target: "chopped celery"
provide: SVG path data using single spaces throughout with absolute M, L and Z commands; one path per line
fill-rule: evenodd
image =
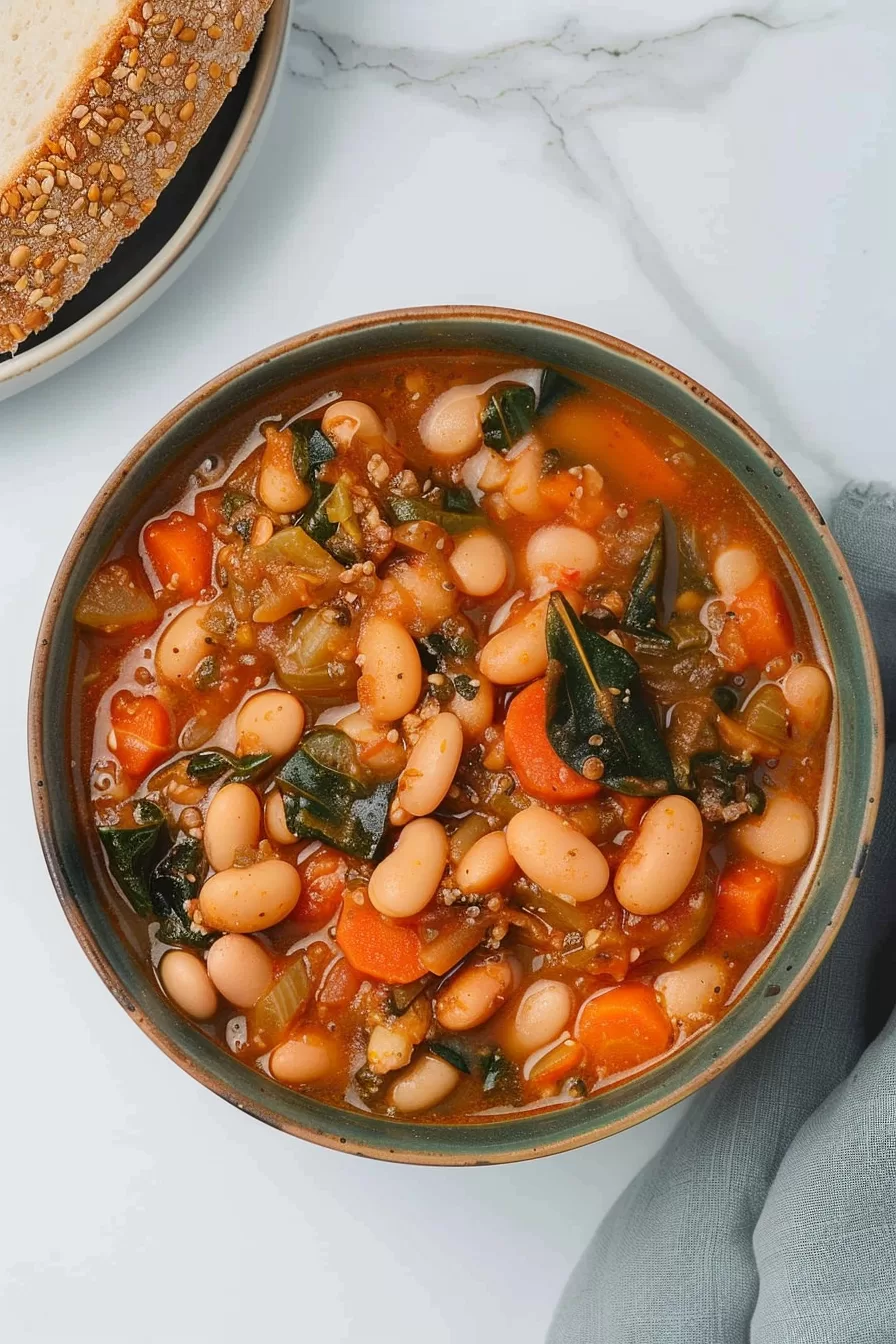
M 249 1013 L 249 1036 L 253 1049 L 262 1052 L 272 1049 L 282 1038 L 293 1021 L 306 1005 L 310 996 L 311 984 L 304 957 L 300 952 L 275 983 L 263 996 Z

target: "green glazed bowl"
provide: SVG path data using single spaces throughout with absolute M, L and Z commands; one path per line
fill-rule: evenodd
M 142 1029 L 180 1065 L 226 1100 L 276 1127 L 332 1148 L 403 1162 L 446 1164 L 497 1163 L 555 1153 L 608 1136 L 670 1106 L 716 1076 L 760 1039 L 803 989 L 832 943 L 853 896 L 873 828 L 882 766 L 881 700 L 873 646 L 855 585 L 820 513 L 776 454 L 726 406 L 696 383 L 653 356 L 606 335 L 554 318 L 501 309 L 456 307 L 409 310 L 369 315 L 303 335 L 256 355 L 194 393 L 150 432 L 102 488 L 64 556 L 44 613 L 32 676 L 29 719 L 31 770 L 35 809 L 45 857 L 63 909 L 85 952 L 116 998 Z M 240 1063 L 177 1012 L 160 993 L 148 963 L 121 920 L 121 902 L 111 886 L 90 824 L 85 786 L 75 766 L 73 692 L 76 667 L 73 615 L 77 597 L 124 527 L 199 438 L 260 397 L 274 397 L 283 385 L 369 356 L 440 349 L 493 351 L 531 365 L 547 363 L 610 383 L 655 408 L 698 440 L 729 468 L 759 505 L 795 560 L 829 649 L 838 702 L 830 769 L 821 807 L 820 845 L 803 881 L 801 906 L 750 987 L 716 1026 L 649 1071 L 585 1101 L 548 1112 L 473 1123 L 410 1123 L 331 1107 L 281 1085 Z

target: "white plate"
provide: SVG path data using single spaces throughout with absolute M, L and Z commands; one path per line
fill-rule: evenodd
M 252 56 L 238 83 L 183 166 L 159 198 L 158 206 L 139 228 L 118 246 L 107 264 L 95 273 L 81 292 L 66 303 L 49 327 L 26 341 L 14 355 L 0 354 L 0 401 L 66 367 L 113 336 L 160 296 L 210 239 L 235 196 L 259 144 L 273 103 L 272 95 L 282 74 L 287 46 L 291 0 L 274 0 Z

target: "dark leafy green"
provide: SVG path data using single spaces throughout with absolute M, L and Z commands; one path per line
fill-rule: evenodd
M 225 492 L 221 502 L 221 512 L 226 521 L 230 522 L 235 513 L 246 505 L 255 502 L 251 494 L 236 490 Z
M 220 680 L 220 671 L 219 660 L 216 655 L 210 654 L 201 660 L 194 671 L 192 679 L 197 690 L 205 690 L 210 689 L 218 684 Z
M 480 1055 L 478 1062 L 482 1075 L 482 1090 L 486 1095 L 496 1091 L 506 1091 L 511 1088 L 515 1088 L 518 1082 L 517 1068 L 506 1058 L 497 1046 Z
M 446 511 L 462 513 L 475 513 L 479 512 L 478 506 L 471 492 L 465 487 L 452 485 L 444 488 L 442 496 L 443 500 L 443 506 Z
M 698 807 L 706 820 L 712 822 L 731 822 L 748 813 L 758 815 L 764 810 L 766 801 L 764 792 L 751 776 L 752 765 L 720 752 L 696 754 L 691 760 L 691 789 Z
M 401 1016 L 407 1011 L 420 995 L 435 978 L 430 975 L 424 975 L 417 980 L 405 985 L 394 985 L 389 988 L 389 1003 L 390 1011 L 396 1016 Z
M 458 674 L 453 680 L 455 692 L 463 699 L 467 701 L 473 701 L 478 693 L 478 686 L 474 684 L 473 680 L 465 674 Z
M 199 751 L 190 758 L 186 767 L 187 774 L 196 781 L 211 782 L 230 772 L 235 780 L 248 781 L 257 778 L 272 759 L 271 753 L 238 756 L 219 748 L 211 748 Z
M 450 534 L 460 534 L 473 528 L 483 520 L 480 514 L 443 508 L 424 499 L 398 496 L 391 496 L 385 502 L 387 511 L 394 525 L 416 522 L 427 522 L 435 524 Z
M 674 786 L 672 767 L 668 752 L 642 688 L 638 664 L 627 651 L 584 626 L 565 598 L 554 592 L 549 602 L 546 623 L 546 638 L 549 660 L 547 674 L 547 733 L 553 748 L 569 766 L 588 777 L 601 779 L 606 786 L 627 794 L 650 796 L 667 793 Z M 595 772 L 595 761 L 602 769 Z
M 299 838 L 317 839 L 360 858 L 372 859 L 377 856 L 388 822 L 389 810 L 395 783 L 372 783 L 359 768 L 354 744 L 346 734 L 335 728 L 318 728 L 308 734 L 299 749 L 282 767 L 277 777 L 282 789 L 287 827 Z
M 106 854 L 110 872 L 138 914 L 148 918 L 152 913 L 152 903 L 150 897 L 150 875 L 169 836 L 164 815 L 156 805 L 146 800 L 139 800 L 133 808 L 135 827 L 98 826 L 97 831 Z
M 512 385 L 496 391 L 490 398 L 481 415 L 484 444 L 501 453 L 505 453 L 530 430 L 535 419 L 537 398 L 535 392 L 527 385 Z
M 677 537 L 678 571 L 677 589 L 678 593 L 693 591 L 707 595 L 713 594 L 717 591 L 704 556 L 700 539 L 693 523 L 677 520 Z
M 564 375 L 551 368 L 546 368 L 543 372 L 539 389 L 537 409 L 539 416 L 551 409 L 561 400 L 567 396 L 582 392 L 582 388 Z
M 468 1074 L 472 1071 L 465 1055 L 457 1045 L 441 1041 L 430 1041 L 427 1047 L 429 1051 L 445 1061 L 461 1072 Z
M 202 843 L 197 839 L 182 835 L 177 838 L 165 857 L 156 865 L 151 878 L 150 894 L 153 911 L 160 921 L 159 937 L 166 943 L 206 946 L 212 941 L 210 935 L 194 930 L 185 908 L 185 903 L 197 898 L 206 866 Z
M 621 622 L 622 628 L 632 633 L 665 643 L 669 643 L 669 635 L 658 628 L 658 601 L 663 581 L 665 566 L 665 547 L 663 519 L 661 515 L 656 532 L 640 562 L 632 586 L 628 603 Z
M 314 420 L 300 420 L 289 426 L 293 436 L 293 460 L 297 475 L 304 480 L 315 478 L 320 468 L 327 462 L 336 458 L 336 449 Z
M 299 519 L 299 524 L 310 537 L 321 545 L 325 545 L 335 533 L 338 525 L 330 520 L 326 511 L 326 503 L 335 487 L 331 484 L 315 480 L 311 487 L 311 497 Z
M 450 617 L 434 631 L 417 642 L 421 660 L 428 673 L 444 672 L 452 660 L 463 661 L 472 659 L 477 651 L 477 645 L 470 626 L 463 618 Z

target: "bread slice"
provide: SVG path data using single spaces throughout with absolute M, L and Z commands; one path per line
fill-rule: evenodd
M 0 351 L 14 350 L 21 341 L 47 324 L 61 304 L 83 287 L 93 270 L 105 263 L 120 240 L 137 228 L 212 119 L 246 63 L 273 0 L 27 0 L 0 0 Z

